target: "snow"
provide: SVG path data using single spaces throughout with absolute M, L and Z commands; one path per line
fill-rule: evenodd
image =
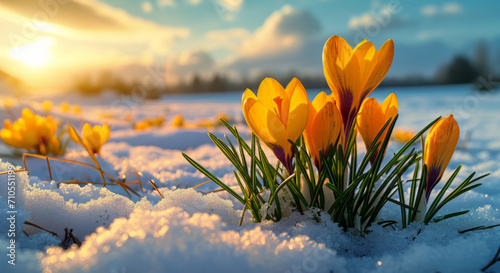
M 242 125 L 240 93 L 172 97 L 157 101 L 141 101 L 124 108 L 123 99 L 107 93 L 96 99 L 71 95 L 54 98 L 53 115 L 78 127 L 82 121 L 96 123 L 103 121 L 102 114 L 106 113 L 117 118 L 105 119 L 112 128 L 111 140 L 103 146 L 99 161 L 105 171 L 114 177 L 126 176 L 127 181 L 136 180 L 135 171 L 141 171 L 142 192 L 137 184 L 130 187 L 141 195 L 129 198 L 119 186 L 57 184 L 50 181 L 44 159 L 29 159 L 30 176 L 25 172 L 16 173 L 17 266 L 9 266 L 5 257 L 0 264 L 0 272 L 180 272 L 400 272 L 478 272 L 489 262 L 500 245 L 500 228 L 462 233 L 457 232 L 482 225 L 487 226 L 500 223 L 500 142 L 496 136 L 500 129 L 499 95 L 495 94 L 476 94 L 466 86 L 444 87 L 380 89 L 373 94 L 379 101 L 393 91 L 398 96 L 400 107 L 399 126 L 416 131 L 438 116 L 453 113 L 461 128 L 461 140 L 470 133 L 470 139 L 462 150 L 457 150 L 443 178 L 447 179 L 459 164 L 464 164 L 452 188 L 474 171 L 479 175 L 490 172 L 490 176 L 482 180 L 483 185 L 443 208 L 439 215 L 470 209 L 467 215 L 428 225 L 414 224 L 405 230 L 373 226 L 371 232 L 362 236 L 352 230 L 345 231 L 330 221 L 325 213 L 313 210 L 301 215 L 295 211 L 278 222 L 253 223 L 247 210 L 241 227 L 242 206 L 225 192 L 207 193 L 219 187 L 213 183 L 207 183 L 196 188 L 190 189 L 208 179 L 194 170 L 179 152 L 185 152 L 230 186 L 237 186 L 230 163 L 211 143 L 206 133 L 210 131 L 221 137 L 228 132 L 222 128 L 174 128 L 169 125 L 172 117 L 180 113 L 188 122 L 215 117 L 219 113 L 226 113 L 235 120 L 241 133 L 248 138 L 249 130 Z M 99 182 L 100 173 L 84 166 L 51 161 L 51 165 L 56 171 L 53 178 L 57 180 L 69 176 Z M 135 119 L 165 115 L 167 125 L 138 132 L 123 117 L 130 112 Z M 0 188 L 0 245 L 7 245 L 7 187 Z M 64 236 L 64 228 L 73 229 L 73 234 L 84 243 L 80 248 L 61 249 L 58 244 Z M 64 158 L 93 165 L 92 161 L 80 147 L 72 144 Z M 16 102 L 13 112 L 18 114 L 23 107 L 29 107 L 42 114 L 40 97 Z M 63 113 L 57 106 L 62 101 L 81 104 L 83 115 Z M 380 218 L 399 220 L 399 208 L 392 204 L 382 210 Z M 4 157 L 0 163 L 0 172 L 8 170 L 9 164 L 22 165 L 20 158 Z M 21 232 L 25 219 L 58 234 L 59 238 L 33 227 L 24 226 L 27 236 Z M 396 151 L 400 144 L 392 142 L 386 154 Z M 165 199 L 148 182 L 153 179 Z M 0 145 L 0 154 L 12 152 L 7 147 Z M 7 185 L 7 175 L 1 175 L 0 185 Z M 500 264 L 496 264 L 489 271 L 500 272 Z M 1 111 L 0 118 L 7 118 L 6 112 Z M 431 199 L 442 185 L 438 184 Z

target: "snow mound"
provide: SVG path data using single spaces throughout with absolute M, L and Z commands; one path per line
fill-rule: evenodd
M 81 248 L 64 251 L 60 248 L 50 248 L 41 260 L 42 267 L 53 272 L 163 272 L 167 270 L 171 272 L 201 272 L 214 269 L 218 272 L 277 272 L 291 272 L 296 268 L 309 272 L 315 271 L 322 272 L 345 272 L 345 259 L 335 256 L 335 252 L 311 240 L 306 236 L 289 237 L 286 233 L 276 235 L 271 231 L 262 230 L 258 225 L 250 229 L 234 230 L 226 230 L 226 225 L 217 214 L 195 213 L 191 215 L 180 208 L 174 207 L 157 211 L 135 209 L 128 219 L 124 218 L 115 219 L 108 229 L 102 227 L 86 239 Z

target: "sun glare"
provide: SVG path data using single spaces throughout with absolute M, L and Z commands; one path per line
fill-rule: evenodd
M 48 37 L 41 37 L 34 41 L 34 42 L 11 48 L 9 51 L 9 56 L 13 59 L 17 60 L 29 66 L 34 68 L 39 67 L 47 63 L 50 59 L 51 55 L 51 51 L 50 49 L 54 42 L 52 38 Z

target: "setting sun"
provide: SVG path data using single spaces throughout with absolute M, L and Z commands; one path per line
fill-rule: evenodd
M 50 49 L 54 42 L 52 38 L 48 37 L 41 37 L 34 41 L 34 42 L 11 48 L 9 51 L 9 55 L 11 58 L 21 62 L 31 67 L 39 67 L 45 64 L 50 60 L 51 54 Z

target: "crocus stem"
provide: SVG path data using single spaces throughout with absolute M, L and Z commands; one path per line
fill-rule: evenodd
M 417 222 L 423 222 L 425 217 L 426 212 L 427 202 L 426 198 L 423 195 L 420 199 L 420 200 L 417 210 L 418 208 L 418 212 L 416 213 L 415 220 Z

